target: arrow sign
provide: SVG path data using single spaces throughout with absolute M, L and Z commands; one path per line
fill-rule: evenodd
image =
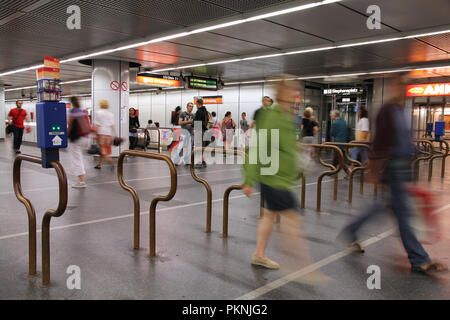
M 61 146 L 62 144 L 62 140 L 58 135 L 56 136 L 52 139 L 53 146 Z

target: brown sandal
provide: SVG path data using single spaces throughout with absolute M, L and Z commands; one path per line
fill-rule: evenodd
M 430 262 L 420 266 L 412 266 L 412 271 L 421 273 L 426 274 L 442 273 L 447 272 L 449 271 L 447 266 L 441 263 L 437 262 Z

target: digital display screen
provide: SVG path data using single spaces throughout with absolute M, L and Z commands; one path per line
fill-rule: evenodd
M 188 88 L 195 89 L 211 90 L 216 91 L 218 90 L 218 83 L 217 79 L 204 78 L 196 77 L 188 77 L 188 82 L 187 80 Z

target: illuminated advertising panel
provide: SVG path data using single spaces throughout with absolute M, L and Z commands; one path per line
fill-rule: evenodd
M 162 75 L 154 74 L 149 74 L 143 73 L 145 74 L 138 74 L 137 77 L 137 83 L 152 85 L 162 87 L 180 87 L 180 81 L 178 77 Z
M 430 84 L 422 84 L 408 85 L 407 88 L 406 93 L 407 97 L 412 97 L 435 96 L 446 96 L 450 95 L 450 83 L 432 83 Z

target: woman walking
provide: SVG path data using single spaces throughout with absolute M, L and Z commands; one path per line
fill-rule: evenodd
M 102 161 L 104 159 L 112 165 L 112 171 L 114 168 L 114 161 L 110 157 L 111 152 L 112 136 L 115 135 L 114 118 L 113 114 L 107 110 L 109 108 L 109 104 L 107 100 L 100 100 L 99 102 L 100 110 L 96 114 L 94 123 L 96 128 L 97 134 L 97 138 L 100 148 L 100 155 L 97 164 L 94 168 L 97 169 L 101 169 Z
M 81 109 L 79 101 L 77 97 L 71 97 L 70 102 L 72 107 L 68 116 L 68 135 L 70 143 L 68 145 L 68 152 L 70 156 L 71 168 L 72 174 L 78 177 L 78 182 L 72 185 L 73 188 L 86 188 L 85 177 L 86 173 L 83 158 L 83 149 L 87 149 L 89 141 L 88 136 L 92 129 L 86 112 Z

